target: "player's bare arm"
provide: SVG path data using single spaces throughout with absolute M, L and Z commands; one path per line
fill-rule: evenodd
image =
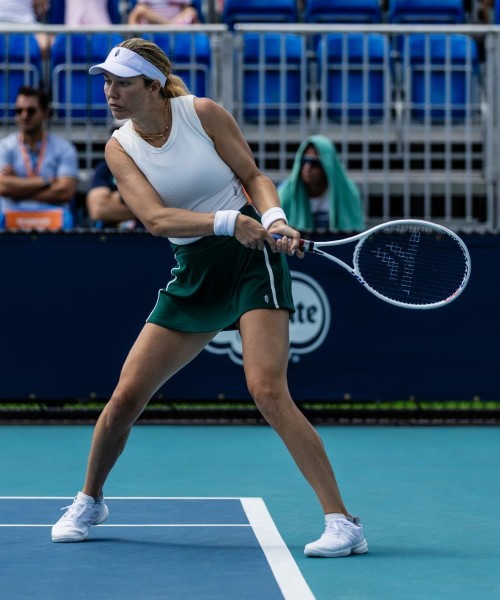
M 195 98 L 195 108 L 205 131 L 213 141 L 218 154 L 238 176 L 250 198 L 260 214 L 271 208 L 280 206 L 280 200 L 273 182 L 257 168 L 252 153 L 237 124 L 232 115 L 218 104 L 207 98 Z M 298 250 L 300 236 L 297 231 L 290 227 L 283 221 L 276 221 L 270 228 L 270 233 L 277 233 L 291 240 L 291 243 L 285 245 L 281 240 L 277 245 L 270 235 L 264 235 L 259 242 L 266 241 L 275 249 L 291 254 Z M 235 236 L 243 235 L 241 225 L 248 225 L 239 217 L 236 225 Z M 257 247 L 261 248 L 261 242 Z
M 116 180 L 119 192 L 125 203 L 134 214 L 153 235 L 167 237 L 188 237 L 214 235 L 214 213 L 200 213 L 182 209 L 166 207 L 154 189 L 134 162 L 124 151 L 118 140 L 113 138 L 108 141 L 105 151 L 105 157 L 109 167 Z M 246 216 L 240 215 L 236 238 L 246 247 L 257 249 L 262 249 L 265 241 L 275 244 L 273 240 L 257 221 Z
M 186 210 L 166 207 L 154 189 L 132 159 L 126 154 L 118 141 L 113 138 L 106 143 L 105 156 L 108 165 L 116 180 L 119 192 L 128 207 L 143 224 L 149 232 L 156 236 L 171 237 L 186 237 L 213 235 L 214 213 L 198 213 Z

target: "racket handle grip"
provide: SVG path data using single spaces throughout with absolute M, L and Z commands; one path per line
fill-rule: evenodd
M 313 242 L 307 240 L 301 239 L 299 243 L 299 250 L 305 252 L 305 251 L 309 251 L 311 250 L 313 246 Z M 271 234 L 271 235 L 275 240 L 279 240 L 284 236 L 277 234 Z

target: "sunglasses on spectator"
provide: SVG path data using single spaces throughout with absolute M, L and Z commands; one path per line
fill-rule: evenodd
M 20 108 L 22 107 L 16 107 L 15 106 L 14 111 L 16 115 L 20 115 L 24 112 L 26 112 L 28 116 L 32 116 L 36 113 L 38 109 L 34 107 Z
M 322 167 L 321 161 L 319 158 L 310 156 L 303 156 L 301 159 L 301 166 L 308 164 L 312 167 Z

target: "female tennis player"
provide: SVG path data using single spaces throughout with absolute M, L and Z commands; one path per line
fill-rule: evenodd
M 286 255 L 304 255 L 299 249 L 299 233 L 288 226 L 274 184 L 257 169 L 251 151 L 231 114 L 209 99 L 191 96 L 180 78 L 172 74 L 170 60 L 156 44 L 134 37 L 113 48 L 104 62 L 89 69 L 92 75 L 103 73 L 106 98 L 115 119 L 129 119 L 106 144 L 105 156 L 124 202 L 152 234 L 169 238 L 177 262 L 170 282 L 160 291 L 156 304 L 124 363 L 117 387 L 98 420 L 94 432 L 84 487 L 61 519 L 52 527 L 53 542 L 76 542 L 86 540 L 90 526 L 104 522 L 109 512 L 103 498 L 103 484 L 124 448 L 132 426 L 156 391 L 172 376 L 195 357 L 220 330 L 238 327 L 242 340 L 244 368 L 248 388 L 261 414 L 281 437 L 297 465 L 317 495 L 326 516 L 326 530 L 319 540 L 305 546 L 307 556 L 340 556 L 368 551 L 360 522 L 345 508 L 331 467 L 319 436 L 295 405 L 288 390 L 287 377 L 289 316 L 294 310 Z M 253 202 L 249 205 L 242 185 Z M 278 242 L 270 234 L 283 236 Z

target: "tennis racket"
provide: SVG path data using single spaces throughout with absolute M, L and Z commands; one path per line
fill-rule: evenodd
M 332 241 L 316 242 L 308 240 L 301 240 L 300 249 L 323 257 L 338 264 L 353 276 L 369 291 L 382 300 L 394 305 L 411 309 L 429 309 L 447 305 L 459 296 L 465 288 L 470 276 L 471 264 L 469 252 L 462 240 L 455 233 L 443 226 L 422 220 L 409 219 L 393 221 L 378 225 L 366 231 L 348 238 Z M 353 267 L 322 249 L 332 247 L 357 242 L 353 254 Z M 274 235 L 277 240 L 282 236 Z

